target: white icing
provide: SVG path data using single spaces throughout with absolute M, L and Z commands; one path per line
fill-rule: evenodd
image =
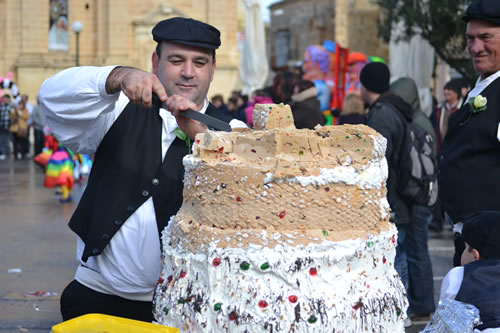
M 181 240 L 175 248 L 168 245 L 178 225 L 174 217 L 163 232 L 164 251 L 162 281 L 158 286 L 155 297 L 155 318 L 159 323 L 179 328 L 183 332 L 333 332 L 395 332 L 404 332 L 403 321 L 407 305 L 403 287 L 393 267 L 395 252 L 396 230 L 393 225 L 389 231 L 364 239 L 348 240 L 339 242 L 325 241 L 318 244 L 291 246 L 284 243 L 271 248 L 252 245 L 247 248 L 218 248 L 214 241 L 204 250 L 194 253 L 184 248 Z M 249 263 L 249 269 L 244 271 L 240 265 L 244 262 Z M 297 302 L 291 303 L 289 296 L 297 296 Z M 214 259 L 220 260 L 220 265 L 214 266 Z M 270 265 L 266 270 L 261 268 L 263 263 Z M 310 273 L 310 269 L 316 269 L 316 275 Z M 271 238 L 278 238 L 279 234 L 273 234 Z M 214 306 L 221 303 L 220 309 Z M 168 283 L 170 275 L 173 281 Z

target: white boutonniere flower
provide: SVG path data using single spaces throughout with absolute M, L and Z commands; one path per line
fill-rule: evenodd
M 469 99 L 469 103 L 471 108 L 471 112 L 473 113 L 477 113 L 486 110 L 487 106 L 487 98 L 482 96 L 483 95 L 477 95 L 476 97 L 472 97 Z
M 469 113 L 467 119 L 466 119 L 458 125 L 462 126 L 470 120 L 472 116 L 473 115 L 483 111 L 487 109 L 487 98 L 482 96 L 483 95 L 477 95 L 477 96 L 469 98 L 468 102 L 469 106 Z

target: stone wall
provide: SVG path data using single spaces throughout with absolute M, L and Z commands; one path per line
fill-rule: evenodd
M 270 60 L 272 65 L 279 68 L 283 63 L 283 51 L 287 54 L 289 65 L 303 58 L 304 51 L 310 44 L 321 44 L 327 39 L 333 40 L 343 47 L 347 47 L 352 51 L 359 51 L 368 55 L 379 56 L 388 60 L 388 46 L 377 36 L 377 19 L 379 15 L 379 8 L 369 0 L 285 0 L 271 6 L 271 22 L 269 30 L 269 39 L 272 46 Z
M 0 76 L 5 76 L 12 71 L 14 80 L 22 93 L 27 93 L 33 102 L 41 84 L 46 78 L 61 70 L 75 65 L 76 57 L 76 37 L 70 27 L 75 20 L 83 23 L 83 30 L 80 34 L 80 65 L 92 65 L 96 66 L 117 64 L 138 67 L 147 71 L 151 70 L 151 57 L 155 44 L 152 39 L 151 30 L 155 23 L 163 19 L 175 16 L 191 17 L 215 25 L 221 32 L 222 47 L 217 50 L 217 70 L 209 95 L 213 93 L 221 93 L 229 95 L 238 74 L 239 57 L 236 39 L 238 24 L 238 0 L 194 0 L 190 1 L 178 0 L 68 0 L 69 42 L 67 51 L 53 51 L 48 49 L 49 15 L 50 0 L 0 0 Z

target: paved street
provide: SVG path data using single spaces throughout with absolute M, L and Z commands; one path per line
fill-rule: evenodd
M 75 254 L 75 237 L 66 225 L 75 207 L 74 203 L 60 205 L 53 189 L 43 188 L 43 172 L 39 167 L 29 160 L 20 161 L 6 160 L 0 162 L 0 242 L 1 246 L 0 257 L 0 332 L 49 332 L 51 326 L 61 321 L 59 310 L 59 295 L 67 283 L 72 279 L 76 267 Z M 451 259 L 453 248 L 450 231 L 440 233 L 431 233 L 430 243 L 435 279 L 435 295 L 437 300 L 442 278 L 451 267 Z M 36 291 L 58 293 L 48 297 L 27 295 Z M 406 331 L 410 333 L 417 332 L 424 327 L 424 323 L 418 323 Z M 78 200 L 83 188 L 76 184 L 74 198 Z M 20 269 L 21 273 L 8 273 L 12 269 Z

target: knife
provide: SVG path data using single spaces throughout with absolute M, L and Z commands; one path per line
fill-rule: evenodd
M 200 112 L 190 109 L 181 112 L 181 116 L 182 115 L 191 119 L 196 120 L 205 124 L 211 129 L 221 130 L 222 131 L 230 132 L 233 130 L 229 124 L 218 119 Z M 153 93 L 153 106 L 160 108 L 162 107 L 166 109 L 161 101 L 157 95 Z

